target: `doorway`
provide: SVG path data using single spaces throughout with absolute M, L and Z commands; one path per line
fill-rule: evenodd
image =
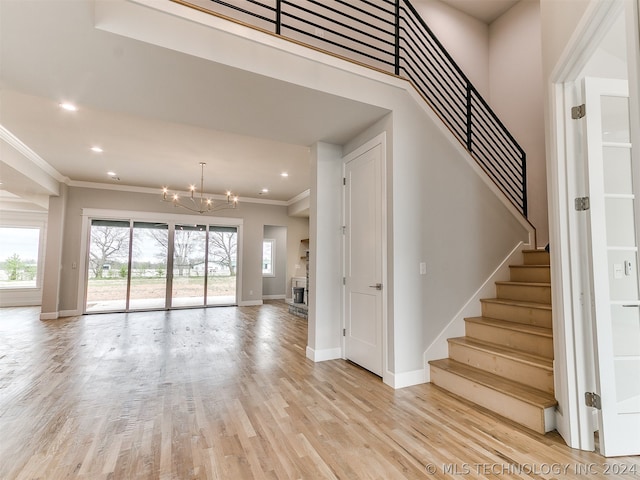
M 599 5 L 577 49 L 582 51 L 573 64 L 566 65 L 555 86 L 558 165 L 550 165 L 550 191 L 556 194 L 555 244 L 552 248 L 553 283 L 560 286 L 554 293 L 554 332 L 558 333 L 556 360 L 557 378 L 567 378 L 556 390 L 560 406 L 558 429 L 569 445 L 586 450 L 595 450 L 594 430 L 598 432 L 600 454 L 607 456 L 640 454 L 640 376 L 640 307 L 637 270 L 638 264 L 638 213 L 637 196 L 640 191 L 638 145 L 638 100 L 637 96 L 638 34 L 638 12 L 634 2 L 617 1 Z M 628 92 L 627 85 L 637 87 Z
M 382 377 L 384 373 L 385 343 L 384 339 L 385 274 L 385 198 L 384 141 L 375 141 L 362 147 L 344 159 L 345 264 L 344 291 L 345 326 L 344 331 L 344 346 L 345 358 Z

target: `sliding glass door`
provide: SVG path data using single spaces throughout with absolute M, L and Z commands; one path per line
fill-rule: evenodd
M 233 305 L 237 303 L 237 260 L 238 227 L 230 226 L 125 220 L 109 220 L 93 219 L 90 228 L 85 309 L 86 313 L 128 311 L 223 305 Z
M 121 311 L 127 309 L 130 240 L 130 221 L 108 220 L 93 220 L 91 224 L 89 253 L 86 292 L 86 312 Z
M 167 278 L 167 259 L 169 238 L 168 231 L 168 223 L 133 222 L 131 276 L 129 300 L 129 310 L 163 309 L 166 304 Z
M 205 225 L 176 225 L 174 231 L 172 302 L 172 307 L 199 306 L 204 306 L 206 267 L 206 249 L 207 229 Z
M 236 298 L 237 269 L 237 227 L 232 227 L 209 226 L 208 248 L 207 289 L 207 305 L 226 305 L 234 303 Z

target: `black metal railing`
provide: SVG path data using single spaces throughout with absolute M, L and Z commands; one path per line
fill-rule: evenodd
M 526 154 L 449 54 L 413 6 L 408 0 L 328 0 L 324 1 L 308 0 L 172 0 L 252 26 L 404 78 L 409 80 L 456 137 L 493 181 L 526 218 L 527 212 Z

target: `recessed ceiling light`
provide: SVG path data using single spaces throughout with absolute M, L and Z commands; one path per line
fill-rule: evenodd
M 107 175 L 112 176 L 112 177 L 118 175 L 115 172 L 111 171 L 107 172 Z
M 100 147 L 98 146 L 93 146 L 90 148 L 93 152 L 98 153 L 103 153 L 104 150 Z
M 270 191 L 266 188 L 263 188 L 261 192 L 263 193 L 267 193 Z
M 74 105 L 74 104 L 67 102 L 63 102 L 58 105 L 63 109 L 68 111 L 72 111 L 74 112 L 78 110 L 77 106 Z
M 282 172 L 280 175 L 283 177 L 287 177 L 290 175 L 286 172 Z

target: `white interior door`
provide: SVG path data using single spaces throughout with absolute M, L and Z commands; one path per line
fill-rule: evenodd
M 584 84 L 586 111 L 587 171 L 590 203 L 589 216 L 589 228 L 594 317 L 594 335 L 596 358 L 596 383 L 601 400 L 599 415 L 601 453 L 606 456 L 634 455 L 640 453 L 640 300 L 638 282 L 638 203 L 637 199 L 639 168 L 632 160 L 632 139 L 630 125 L 627 81 L 586 78 Z
M 382 316 L 383 290 L 383 174 L 382 145 L 379 144 L 345 163 L 345 226 L 345 357 L 379 376 L 383 374 Z

